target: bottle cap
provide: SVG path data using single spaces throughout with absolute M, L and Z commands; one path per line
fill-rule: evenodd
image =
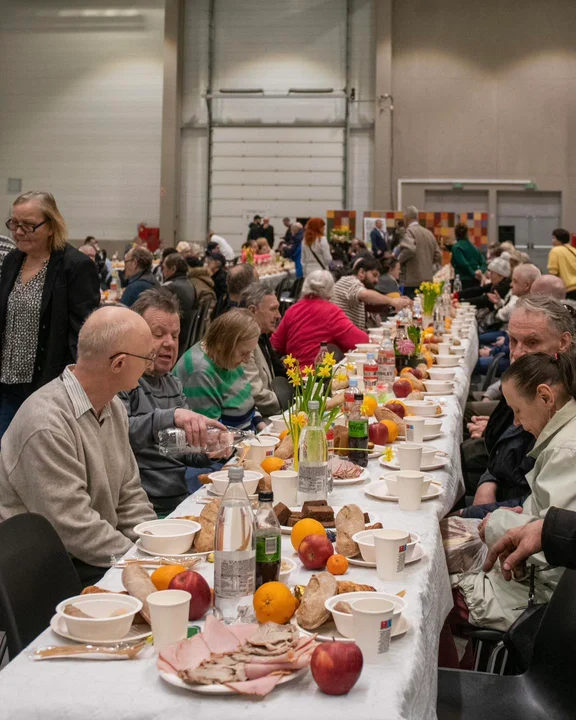
M 260 491 L 258 494 L 258 498 L 259 502 L 273 502 L 273 492 L 271 491 Z
M 231 467 L 228 471 L 228 475 L 229 481 L 242 481 L 244 476 L 244 468 L 240 467 Z
M 352 377 L 350 378 L 349 379 L 349 386 L 352 387 L 357 387 L 357 378 Z
M 308 405 L 310 410 L 318 410 L 319 408 L 319 401 L 309 401 L 309 403 Z
M 367 356 L 367 360 L 369 361 L 373 361 L 374 359 L 374 353 L 368 353 Z

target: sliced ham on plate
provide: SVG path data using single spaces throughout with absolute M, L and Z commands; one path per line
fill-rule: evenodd
M 225 683 L 226 686 L 241 694 L 265 696 L 271 692 L 276 686 L 283 676 L 282 674 L 277 674 L 275 675 L 269 675 L 254 680 L 250 680 L 242 682 Z
M 224 623 L 219 621 L 211 614 L 206 617 L 205 627 L 201 635 L 212 654 L 220 654 L 237 651 L 242 643 L 239 639 Z
M 160 654 L 160 659 L 177 673 L 189 669 L 194 669 L 200 665 L 203 661 L 211 659 L 211 652 L 204 640 L 203 633 L 181 641 L 164 649 Z

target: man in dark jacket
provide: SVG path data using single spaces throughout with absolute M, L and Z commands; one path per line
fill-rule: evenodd
M 387 239 L 387 234 L 383 226 L 383 221 L 379 219 L 375 221 L 375 225 L 370 234 L 370 239 L 374 256 L 378 259 L 382 258 L 388 250 Z
M 158 287 L 159 284 L 152 272 L 153 257 L 151 252 L 146 248 L 139 246 L 128 251 L 125 256 L 125 276 L 127 280 L 127 284 L 121 299 L 122 304 L 131 307 L 143 291 Z
M 261 237 L 262 223 L 262 218 L 258 215 L 254 215 L 253 222 L 249 224 L 249 229 L 247 237 L 247 240 L 256 240 Z
M 226 262 L 224 256 L 219 253 L 213 252 L 207 256 L 207 269 L 214 283 L 214 288 L 217 300 L 224 297 L 227 292 L 227 273 L 225 268 Z
M 175 294 L 178 299 L 180 308 L 180 331 L 178 351 L 178 359 L 188 347 L 188 342 L 192 325 L 197 308 L 196 290 L 188 277 L 188 266 L 185 260 L 176 252 L 165 257 L 162 266 L 162 272 L 166 282 L 162 285 Z

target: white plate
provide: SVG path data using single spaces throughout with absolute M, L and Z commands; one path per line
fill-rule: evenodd
M 355 478 L 339 479 L 334 478 L 333 481 L 334 486 L 340 486 L 351 485 L 359 483 L 369 479 L 370 475 L 366 467 L 359 476 Z
M 215 489 L 212 483 L 209 483 L 205 485 L 206 491 L 209 495 L 212 495 L 219 498 L 223 497 L 223 493 L 218 493 Z M 258 494 L 257 493 L 248 495 L 248 497 L 251 501 L 258 498 Z
M 392 502 L 398 502 L 398 497 L 394 495 L 390 495 L 386 484 L 380 480 L 371 483 L 364 488 L 365 495 L 381 500 Z M 442 486 L 437 483 L 431 483 L 425 496 L 422 497 L 422 501 L 430 500 L 439 497 L 443 492 Z
M 371 525 L 378 522 L 378 518 L 371 512 L 369 512 L 370 522 L 369 524 Z M 292 530 L 292 527 L 284 526 L 280 526 L 283 534 L 291 534 Z M 334 509 L 334 516 L 336 517 L 341 508 L 341 507 L 330 506 Z M 290 510 L 293 511 L 301 511 L 301 506 L 299 507 L 291 507 Z M 335 531 L 335 527 L 333 528 L 325 528 L 328 530 Z
M 144 548 L 141 543 L 141 539 L 140 538 L 136 541 L 135 545 L 138 550 L 139 551 L 147 555 L 155 557 L 159 557 L 177 560 L 188 560 L 193 559 L 199 557 L 204 557 L 208 553 L 194 553 L 176 554 L 172 554 L 152 552 Z
M 50 626 L 53 632 L 60 636 L 83 644 L 98 645 L 103 645 L 116 644 L 120 642 L 133 642 L 147 638 L 152 632 L 148 625 L 132 625 L 127 635 L 120 639 L 113 639 L 93 640 L 87 641 L 76 636 L 68 632 L 64 617 L 60 614 L 55 614 L 50 621 Z M 139 630 L 141 628 L 148 628 L 148 630 L 143 632 Z
M 442 431 L 437 433 L 426 435 L 424 435 L 423 441 L 430 441 L 438 438 L 442 436 L 443 435 Z M 401 438 L 399 438 L 397 442 L 406 442 L 405 436 Z
M 426 555 L 425 551 L 423 547 L 420 543 L 417 543 L 414 549 L 410 560 L 406 560 L 404 564 L 411 564 L 416 562 L 422 559 Z M 356 558 L 347 558 L 350 565 L 354 565 L 362 567 L 372 568 L 376 568 L 376 563 L 369 562 L 362 559 L 360 557 Z
M 190 691 L 202 694 L 219 695 L 236 695 L 245 699 L 249 696 L 243 695 L 224 685 L 194 685 L 186 683 L 176 675 L 159 670 L 160 677 L 171 685 Z M 305 667 L 288 675 L 282 677 L 282 679 L 277 683 L 276 687 L 297 679 L 307 673 L 309 668 Z
M 340 634 L 333 620 L 331 619 L 318 628 L 313 631 L 308 631 L 296 624 L 302 634 L 308 636 L 317 635 L 317 641 L 328 642 L 334 640 L 338 642 L 354 642 L 354 638 L 348 638 Z M 396 638 L 405 634 L 412 626 L 412 621 L 403 613 L 397 626 L 392 633 L 392 638 Z
M 442 391 L 444 392 L 437 392 L 427 391 L 422 393 L 425 396 L 437 397 L 441 397 L 443 396 L 448 397 L 453 395 L 453 391 L 451 392 Z
M 421 466 L 420 471 L 428 471 L 445 468 L 448 459 L 442 456 L 436 455 L 432 462 Z M 395 460 L 388 462 L 382 457 L 378 462 L 383 466 L 395 470 L 400 470 L 400 466 Z

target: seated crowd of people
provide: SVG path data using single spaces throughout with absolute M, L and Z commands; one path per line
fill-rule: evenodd
M 259 431 L 292 401 L 281 357 L 290 354 L 303 365 L 312 365 L 323 342 L 343 353 L 368 340 L 367 329 L 380 324 L 383 315 L 406 307 L 420 282 L 431 280 L 441 254 L 433 235 L 417 223 L 418 211 L 412 207 L 391 235 L 377 224 L 370 251 L 362 241 L 353 242 L 346 263 L 335 263 L 322 218 L 312 218 L 303 226 L 287 217 L 280 252 L 296 258 L 304 275 L 300 294 L 282 316 L 277 291 L 260 280 L 253 264 L 239 262 L 225 239 L 211 233 L 206 249 L 187 241 L 164 251 L 156 269 L 151 251 L 139 244 L 126 248 L 125 287 L 120 302 L 101 304 L 101 292 L 108 261 L 92 237 L 80 252 L 67 242 L 66 225 L 51 194 L 31 191 L 15 200 L 7 225 L 14 239 L 3 239 L 0 291 L 0 520 L 26 511 L 44 514 L 58 531 L 84 583 L 92 585 L 135 540 L 133 529 L 139 522 L 172 512 L 198 485 L 198 474 L 227 460 L 204 453 L 209 428 Z M 548 601 L 562 572 L 557 565 L 574 565 L 576 490 L 570 475 L 576 454 L 576 362 L 573 355 L 574 309 L 567 295 L 573 253 L 557 230 L 547 276 L 511 246 L 491 247 L 487 261 L 470 243 L 465 225 L 456 232 L 451 259 L 463 284 L 458 296 L 476 306 L 481 347 L 475 376 L 494 370 L 497 380 L 483 391 L 470 393 L 462 457 L 466 494 L 441 525 L 446 535 L 465 524 L 481 549 L 471 565 L 455 563 L 448 553 L 455 603 L 443 640 L 440 662 L 459 663 L 451 633 L 470 626 L 506 630 L 527 605 L 530 581 L 519 567 L 529 556 L 539 569 L 531 581 L 538 602 Z M 174 428 L 182 429 L 193 452 L 177 456 L 160 453 L 159 432 Z M 254 218 L 246 243 L 264 239 L 270 252 L 274 247 L 274 229 L 266 218 Z M 204 302 L 213 310 L 204 335 L 190 343 L 192 321 Z M 503 569 L 492 567 L 500 557 Z

